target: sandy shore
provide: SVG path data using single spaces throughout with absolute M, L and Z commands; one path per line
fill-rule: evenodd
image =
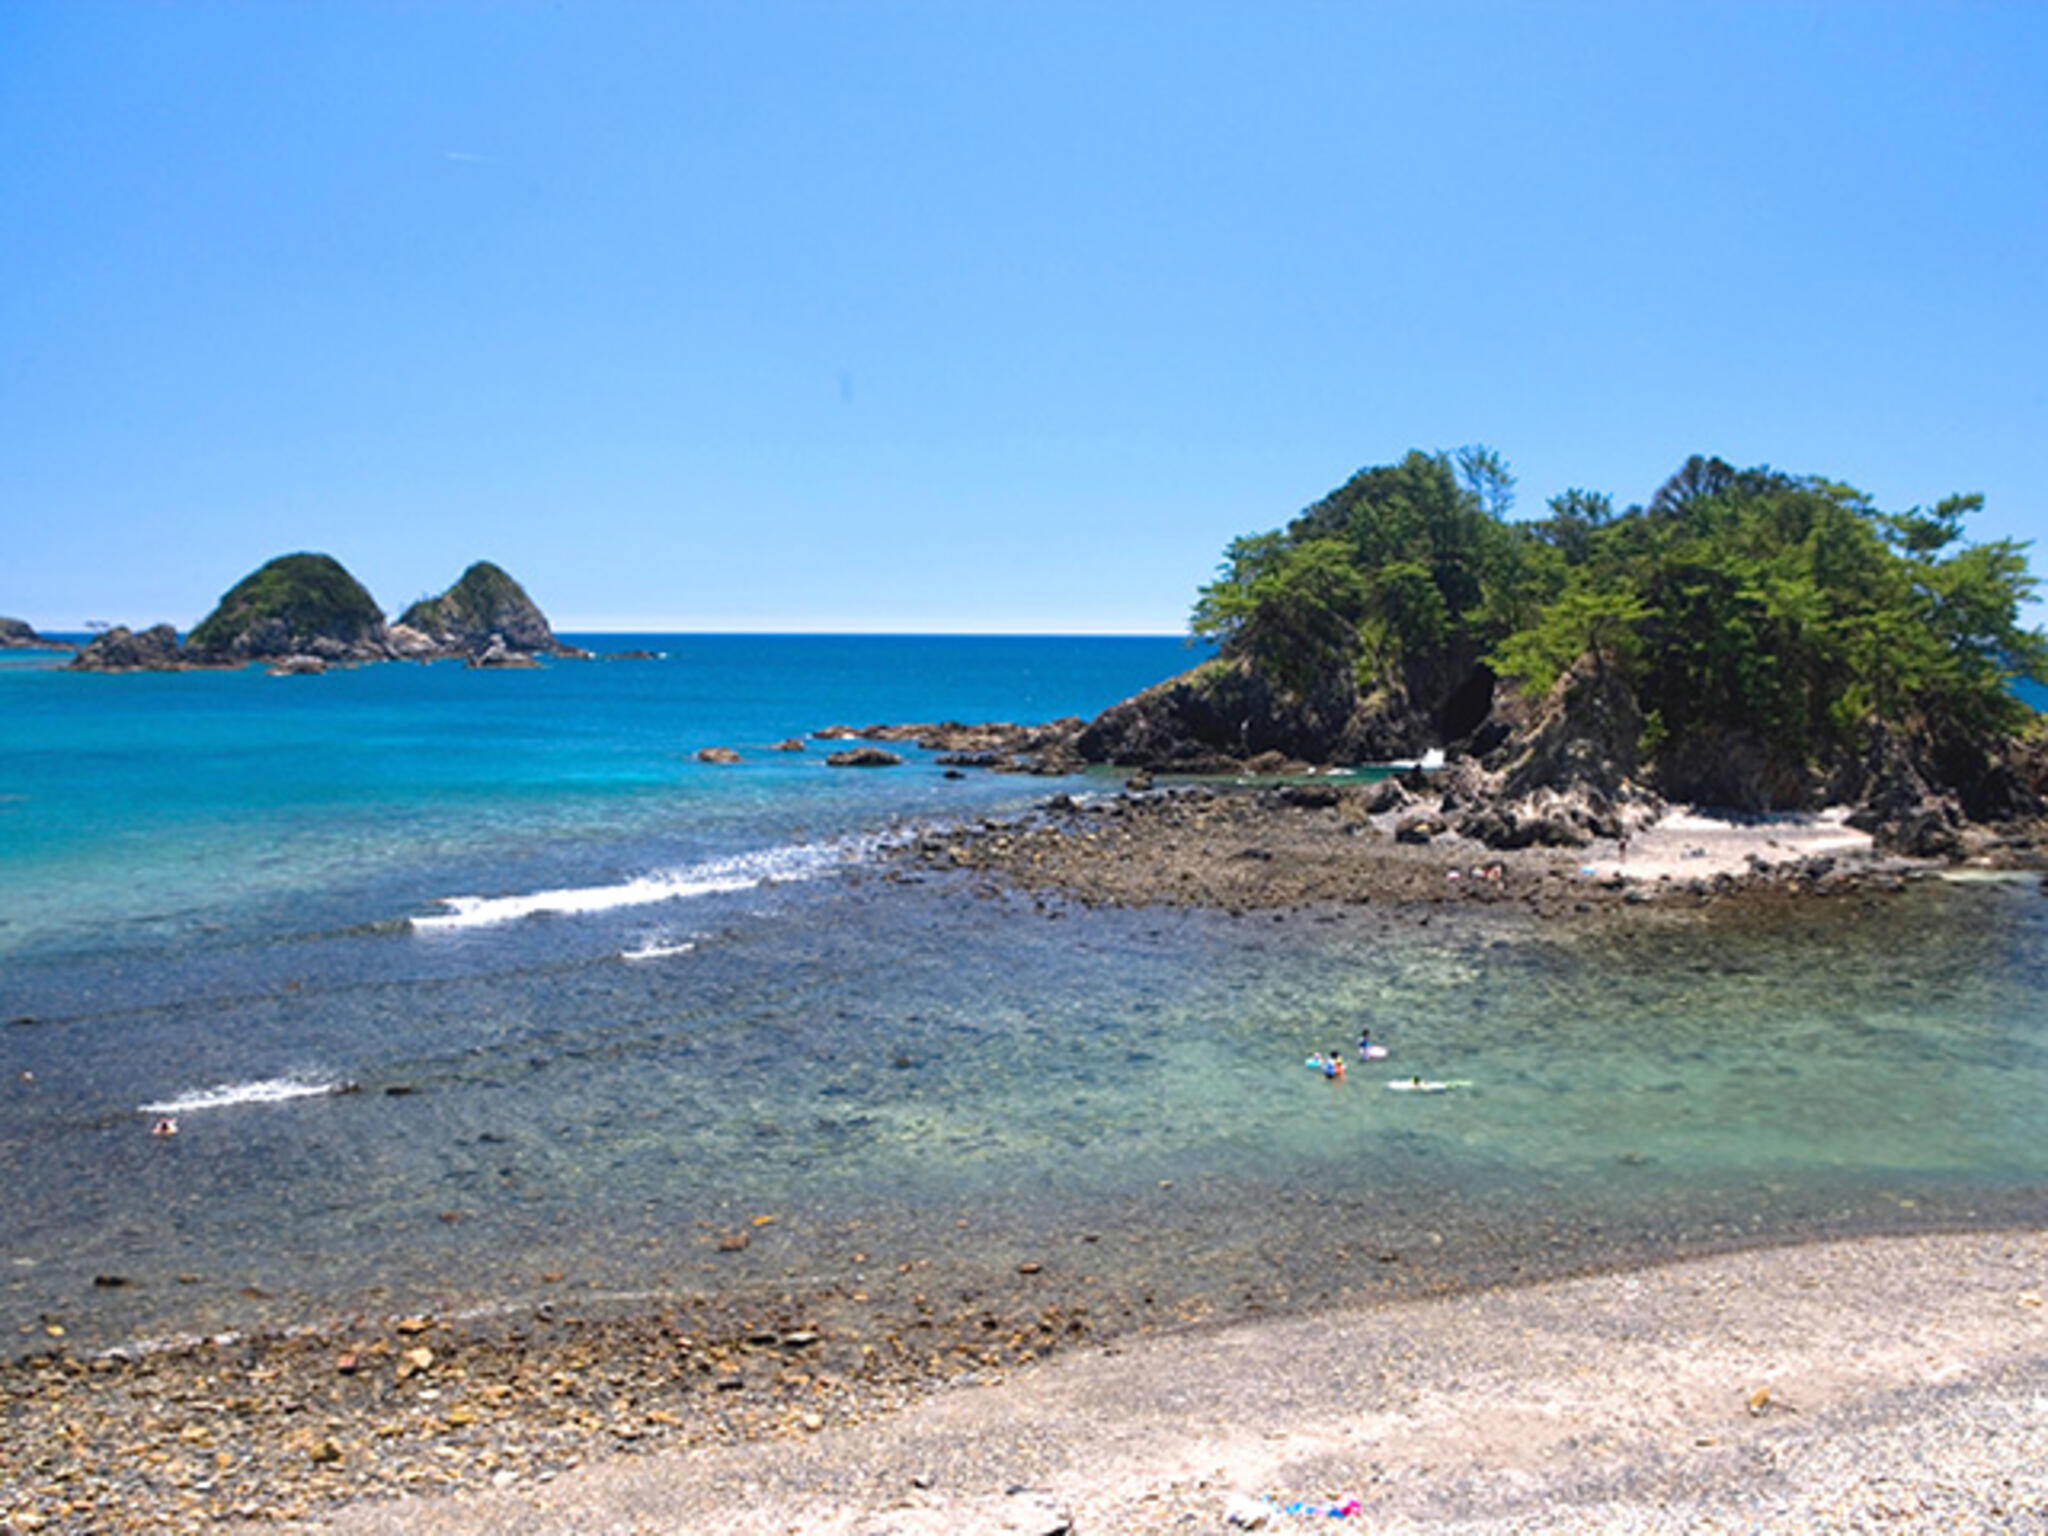
M 604 1463 L 537 1486 L 463 1499 L 360 1506 L 338 1513 L 330 1529 L 352 1534 L 716 1532 L 870 1536 L 1067 1529 L 1085 1536 L 1231 1529 L 1231 1514 L 1274 1531 L 2048 1531 L 2048 1232 L 1878 1239 L 1762 1250 L 1578 1280 L 1185 1333 L 1067 1357 L 993 1387 L 953 1387 L 885 1420 L 793 1439 Z M 1357 1522 L 1286 1513 L 1288 1503 L 1356 1499 Z

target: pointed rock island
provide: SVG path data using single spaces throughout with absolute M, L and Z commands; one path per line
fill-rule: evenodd
M 589 654 L 559 641 L 545 616 L 517 581 L 491 561 L 477 561 L 443 595 L 414 602 L 400 617 L 391 637 L 404 655 L 463 655 L 480 665 L 502 665 L 511 657 L 582 656 Z

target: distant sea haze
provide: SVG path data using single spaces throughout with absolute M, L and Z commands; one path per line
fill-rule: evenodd
M 517 1304 L 559 1272 L 621 1295 L 710 1286 L 740 1297 L 920 1263 L 920 1286 L 967 1291 L 1091 1235 L 1085 1273 L 1132 1318 L 1232 1311 L 1823 1231 L 1995 1223 L 2038 1208 L 2048 1177 L 2038 1118 L 2048 1079 L 2035 1021 L 2048 979 L 2048 907 L 2032 884 L 1932 882 L 1891 903 L 1821 903 L 1773 926 L 1707 921 L 1601 930 L 1459 918 L 1405 925 L 1375 906 L 1251 918 L 1175 907 L 1097 908 L 1012 894 L 969 873 L 903 872 L 888 849 L 923 828 L 1028 813 L 1050 795 L 1112 796 L 1121 776 L 954 776 L 913 746 L 899 768 L 842 770 L 775 744 L 833 724 L 1087 716 L 1199 658 L 1177 639 L 571 636 L 663 659 L 557 663 L 529 672 L 381 664 L 297 679 L 236 672 L 101 677 L 11 659 L 0 678 L 0 1324 L 19 1340 L 55 1323 L 82 1344 L 337 1314 Z M 1366 1029 L 1392 1054 L 1332 1084 L 1302 1065 Z M 1443 1096 L 1384 1092 L 1396 1074 L 1472 1085 Z

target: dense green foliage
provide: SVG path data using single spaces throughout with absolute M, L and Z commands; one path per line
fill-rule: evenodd
M 201 652 L 223 652 L 254 647 L 252 654 L 265 654 L 314 637 L 329 637 L 349 644 L 377 634 L 384 622 L 381 609 L 362 586 L 332 556 L 300 552 L 275 558 L 232 587 L 215 609 L 188 637 L 188 647 Z
M 507 613 L 524 613 L 532 608 L 525 592 L 509 574 L 488 560 L 473 563 L 450 590 L 438 598 L 421 599 L 407 608 L 398 621 L 429 634 L 488 632 Z
M 1489 449 L 1466 449 L 1456 455 L 1411 453 L 1398 464 L 1365 469 L 1279 531 L 1237 539 L 1195 607 L 1194 627 L 1297 693 L 1346 666 L 1362 688 L 1422 668 L 1447 681 L 1481 658 L 1528 691 L 1539 692 L 1585 655 L 1626 678 L 1644 711 L 1648 752 L 1739 733 L 1780 759 L 1816 773 L 1866 748 L 1878 732 L 1937 738 L 2018 732 L 2033 714 L 2010 690 L 2015 676 L 2048 681 L 2048 637 L 2019 625 L 2019 607 L 2036 589 L 2021 543 L 1965 544 L 1961 524 L 1982 498 L 1954 496 L 1931 509 L 1887 514 L 1846 484 L 1693 457 L 1643 506 L 1616 514 L 1607 496 L 1575 489 L 1551 499 L 1547 518 L 1509 523 L 1513 478 Z

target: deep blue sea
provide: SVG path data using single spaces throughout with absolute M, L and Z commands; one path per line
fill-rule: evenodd
M 876 851 L 915 827 L 1024 812 L 1053 793 L 1112 793 L 1115 778 L 948 777 L 916 748 L 898 769 L 846 771 L 771 744 L 834 724 L 1087 715 L 1192 663 L 1179 640 L 680 636 L 577 636 L 595 650 L 661 654 L 502 672 L 393 664 L 276 680 L 260 672 L 91 677 L 22 652 L 0 658 L 0 1328 L 19 1345 L 285 1323 L 354 1310 L 520 1304 L 567 1275 L 592 1296 L 817 1286 L 907 1264 L 967 1288 L 1028 1256 L 1147 1315 L 1205 1316 L 1405 1285 L 1452 1284 L 1814 1233 L 2039 1220 L 2048 1210 L 2048 903 L 2035 879 L 1940 880 L 1899 898 L 1828 902 L 1778 920 L 1652 916 L 1618 933 L 1447 915 L 1423 927 L 1364 910 L 1255 917 L 1039 904 L 962 877 L 894 879 Z M 1348 1044 L 1363 1024 L 1394 1047 L 1394 1069 L 1470 1084 L 1440 1097 L 1393 1094 L 1364 1070 L 1335 1085 L 1302 1070 L 1309 1051 Z M 736 766 L 697 763 L 704 746 L 737 748 Z

